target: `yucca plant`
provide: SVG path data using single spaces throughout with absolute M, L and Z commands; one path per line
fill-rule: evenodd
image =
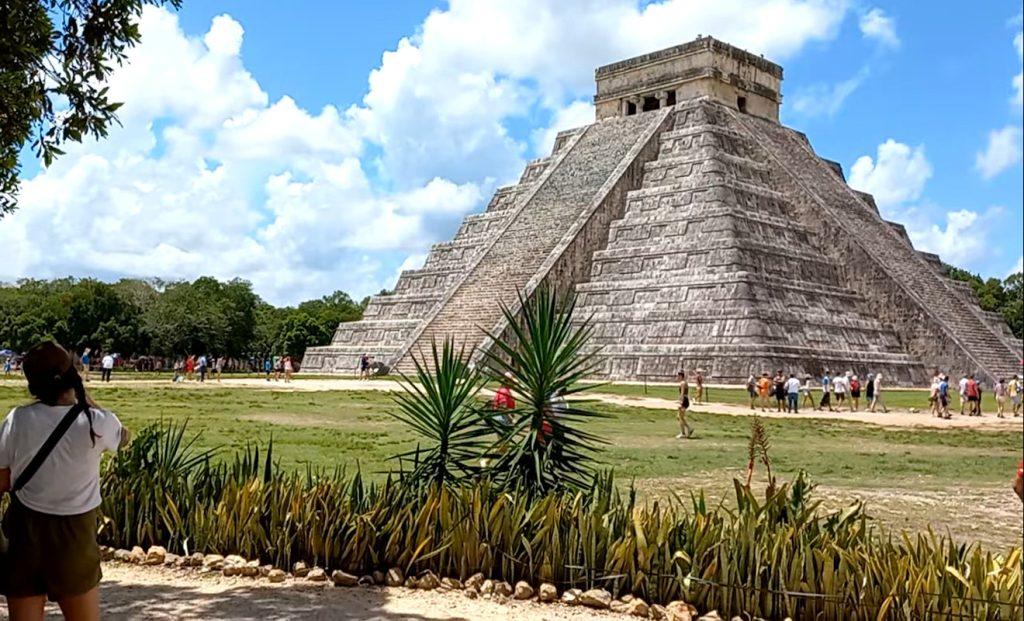
M 431 365 L 412 355 L 416 370 L 414 378 L 401 374 L 403 390 L 394 397 L 397 411 L 390 412 L 392 416 L 405 424 L 426 442 L 426 446 L 418 445 L 416 449 L 394 456 L 400 460 L 412 458 L 412 467 L 406 479 L 420 483 L 439 485 L 450 485 L 476 472 L 478 459 L 487 445 L 486 439 L 490 431 L 474 409 L 477 397 L 486 380 L 480 371 L 468 364 L 468 358 L 463 349 L 456 350 L 452 339 L 445 339 L 439 350 L 436 341 L 431 342 Z
M 563 487 L 585 489 L 592 479 L 592 456 L 602 439 L 583 428 L 587 423 L 601 415 L 577 401 L 569 402 L 566 398 L 592 387 L 579 381 L 595 371 L 598 364 L 596 352 L 586 346 L 593 332 L 588 319 L 573 322 L 575 296 L 560 297 L 548 287 L 540 287 L 528 300 L 518 293 L 519 313 L 502 303 L 501 308 L 507 327 L 506 336 L 487 333 L 493 345 L 485 351 L 487 367 L 493 379 L 507 382 L 517 398 L 516 407 L 509 412 L 511 423 L 498 429 L 500 437 L 496 445 L 503 449 L 494 456 L 492 476 L 503 487 L 522 487 L 531 492 L 541 493 Z

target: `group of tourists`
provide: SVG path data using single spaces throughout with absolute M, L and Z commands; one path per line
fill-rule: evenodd
M 215 357 L 205 354 L 193 355 L 177 360 L 174 368 L 175 374 L 173 380 L 175 382 L 192 381 L 205 382 L 208 376 L 212 379 L 216 378 L 219 383 L 222 378 L 222 374 L 226 364 L 226 358 L 222 356 Z
M 273 356 L 264 358 L 262 366 L 266 381 L 270 383 L 272 375 L 274 381 L 278 381 L 282 380 L 286 383 L 290 383 L 295 369 L 295 363 L 289 354 L 284 356 Z
M 100 359 L 100 365 L 101 381 L 106 382 L 111 381 L 112 375 L 118 356 L 112 353 L 105 353 Z M 90 381 L 90 370 L 94 357 L 91 348 L 85 348 L 79 358 L 83 379 L 85 381 Z
M 827 369 L 817 381 L 810 373 L 799 377 L 794 373 L 785 375 L 780 368 L 773 377 L 766 371 L 758 377 L 751 373 L 746 383 L 750 409 L 754 410 L 760 406 L 762 413 L 771 409 L 773 399 L 775 411 L 798 414 L 800 407 L 808 407 L 815 411 L 825 411 L 834 412 L 845 408 L 852 412 L 859 412 L 862 398 L 870 412 L 875 412 L 878 407 L 885 414 L 887 409 L 882 398 L 883 388 L 883 374 L 868 373 L 862 382 L 859 376 L 850 371 L 833 376 Z M 821 396 L 816 400 L 814 394 L 816 384 L 820 386 Z
M 1005 418 L 1007 401 L 1010 402 L 1011 410 L 1014 417 L 1021 416 L 1021 402 L 1024 391 L 1021 380 L 1016 374 L 1009 379 L 999 378 L 994 385 L 992 390 L 996 403 L 996 413 L 998 418 Z M 984 390 L 981 382 L 977 380 L 973 374 L 962 374 L 956 385 L 956 392 L 958 396 L 960 415 L 975 416 L 982 416 L 982 398 Z M 948 419 L 952 416 L 950 408 L 950 376 L 937 370 L 931 381 L 929 396 L 930 411 L 933 416 Z

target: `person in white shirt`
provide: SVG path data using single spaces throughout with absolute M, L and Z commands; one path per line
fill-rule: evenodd
M 958 384 L 958 390 L 960 405 L 960 415 L 964 415 L 965 406 L 968 402 L 967 395 L 967 389 L 968 379 L 966 374 L 962 374 Z
M 101 361 L 101 381 L 109 382 L 111 378 L 113 367 L 114 369 L 114 357 L 109 353 L 104 355 Z
M 38 401 L 13 409 L 0 427 L 0 492 L 12 492 L 3 525 L 9 548 L 0 566 L 11 619 L 42 619 L 47 598 L 58 603 L 66 619 L 99 619 L 100 556 L 96 537 L 101 500 L 99 469 L 102 452 L 116 450 L 127 441 L 128 434 L 114 414 L 100 408 L 88 397 L 71 355 L 56 343 L 44 342 L 25 355 L 24 369 L 29 391 Z M 49 443 L 51 451 L 43 450 Z
M 837 374 L 833 381 L 833 386 L 837 409 L 842 409 L 844 405 L 847 405 L 845 400 L 847 389 L 847 381 L 845 377 Z
M 881 405 L 883 413 L 887 413 L 887 409 L 882 400 L 881 391 L 882 393 L 882 380 L 883 378 L 881 372 L 875 376 L 873 386 L 873 395 L 869 410 L 874 413 L 876 409 L 876 405 Z
M 805 376 L 801 391 L 802 393 L 802 405 L 814 409 L 815 403 L 812 394 L 812 376 L 808 374 Z
M 801 386 L 799 379 L 796 378 L 794 374 L 790 374 L 785 386 L 786 386 L 787 396 L 787 413 L 798 413 L 798 405 Z

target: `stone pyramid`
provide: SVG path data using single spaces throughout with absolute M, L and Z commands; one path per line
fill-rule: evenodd
M 595 124 L 559 134 L 551 156 L 530 163 L 516 185 L 499 189 L 484 213 L 467 216 L 453 241 L 434 245 L 423 268 L 402 273 L 393 294 L 372 298 L 362 321 L 340 324 L 331 344 L 306 351 L 304 371 L 354 373 L 362 352 L 403 371 L 411 367 L 410 354 L 429 349 L 430 340 L 449 336 L 469 348 L 488 348 L 483 329 L 499 334 L 505 329 L 497 302 L 516 303 L 516 289 L 530 295 L 540 284 L 578 292 L 577 319 L 590 318 L 603 362 L 600 378 L 669 380 L 679 368 L 701 368 L 713 381 L 736 382 L 766 370 L 881 372 L 899 384 L 921 383 L 937 368 L 978 373 L 989 379 L 1021 372 L 1021 345 L 998 314 L 982 312 L 970 288 L 945 278 L 939 257 L 914 250 L 902 226 L 882 220 L 871 197 L 848 188 L 839 165 L 816 156 L 805 136 L 778 123 L 782 67 L 706 36 L 689 43 L 598 68 Z

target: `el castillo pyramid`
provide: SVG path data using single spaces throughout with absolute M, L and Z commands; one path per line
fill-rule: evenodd
M 603 358 L 600 378 L 670 380 L 679 368 L 701 369 L 715 382 L 743 382 L 750 373 L 779 369 L 818 374 L 824 370 L 884 373 L 893 383 L 924 382 L 935 369 L 976 373 L 988 379 L 1020 373 L 1022 346 L 999 315 L 981 310 L 969 286 L 946 278 L 938 256 L 914 250 L 903 226 L 883 220 L 871 196 L 849 188 L 839 165 L 816 155 L 805 135 L 779 124 L 781 66 L 707 36 L 685 44 L 607 65 L 596 70 L 596 123 L 560 133 L 550 156 L 529 163 L 517 184 L 499 189 L 483 213 L 466 216 L 454 240 L 434 245 L 422 269 L 403 271 L 392 294 L 372 298 L 361 321 L 340 324 L 330 345 L 307 350 L 303 371 L 353 373 L 364 351 L 390 367 L 409 371 L 412 353 L 429 350 L 431 340 L 449 336 L 470 348 L 487 348 L 484 329 L 499 335 L 504 328 L 498 301 L 515 306 L 517 289 L 531 295 L 542 283 L 578 294 L 577 318 L 590 317 Z

